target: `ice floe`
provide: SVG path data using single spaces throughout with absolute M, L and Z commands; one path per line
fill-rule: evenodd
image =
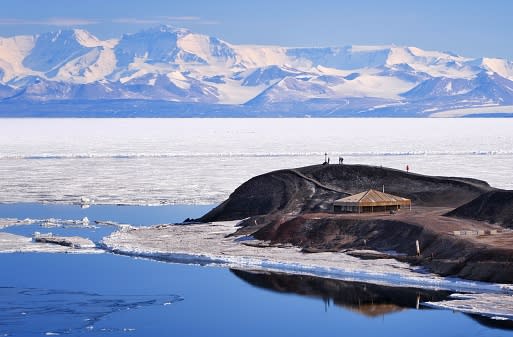
M 448 309 L 462 312 L 470 314 L 477 314 L 487 316 L 496 320 L 513 320 L 513 295 L 481 293 L 460 294 L 458 293 L 451 295 L 449 300 L 437 302 L 426 302 L 424 305 L 434 308 Z
M 42 219 L 24 218 L 26 219 L 10 218 L 0 218 L 0 230 L 8 227 L 26 225 L 31 225 L 38 224 L 44 228 L 83 228 L 96 229 L 101 227 L 99 226 L 111 226 L 119 228 L 127 227 L 131 227 L 131 225 L 125 224 L 121 224 L 116 222 L 110 221 L 98 221 L 100 220 L 90 221 L 88 217 L 84 217 L 80 220 L 68 219 L 48 218 Z
M 69 246 L 52 243 L 36 242 L 31 238 L 19 235 L 12 234 L 10 233 L 0 232 L 0 253 L 16 253 L 21 252 L 25 253 L 29 252 L 48 253 L 103 253 L 103 250 L 95 248 L 94 244 L 88 240 L 81 238 L 68 238 L 70 244 Z M 53 237 L 56 239 L 59 237 Z

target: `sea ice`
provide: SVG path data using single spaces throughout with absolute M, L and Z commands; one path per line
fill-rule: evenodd
M 237 119 L 152 119 L 146 120 L 110 119 L 106 120 L 84 119 L 19 120 L 13 119 L 0 122 L 0 202 L 44 202 L 76 204 L 127 204 L 136 205 L 187 204 L 216 204 L 224 201 L 235 188 L 251 177 L 278 169 L 297 167 L 322 163 L 325 151 L 332 159 L 342 156 L 347 164 L 366 164 L 403 169 L 407 163 L 416 173 L 453 176 L 466 176 L 484 180 L 499 188 L 513 188 L 513 183 L 507 174 L 513 166 L 513 120 L 491 119 L 431 119 L 427 120 L 403 119 L 255 119 L 250 122 Z M 375 139 L 387 139 L 377 143 Z
M 103 250 L 94 248 L 93 245 L 81 238 L 76 241 L 80 243 L 76 248 L 64 246 L 56 244 L 34 242 L 32 238 L 3 232 L 0 232 L 0 253 L 36 252 L 41 253 L 103 253 Z M 83 248 L 79 248 L 81 242 L 84 244 Z
M 424 305 L 435 308 L 440 308 L 463 312 L 470 314 L 480 314 L 498 320 L 513 320 L 513 295 L 482 293 L 472 293 L 470 294 L 452 294 L 448 300 L 437 302 L 426 302 Z

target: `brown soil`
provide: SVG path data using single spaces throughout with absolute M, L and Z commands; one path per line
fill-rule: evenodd
M 465 278 L 490 282 L 509 283 L 513 282 L 513 231 L 507 230 L 499 226 L 477 221 L 452 218 L 446 217 L 447 208 L 418 207 L 411 211 L 403 210 L 396 214 L 381 213 L 369 214 L 346 214 L 312 213 L 289 217 L 280 222 L 273 222 L 257 230 L 252 235 L 259 239 L 269 240 L 273 243 L 289 243 L 303 248 L 305 252 L 334 251 L 342 251 L 354 249 L 371 249 L 392 254 L 389 256 L 403 261 L 426 266 L 433 272 L 443 275 L 455 275 Z M 416 256 L 416 240 L 420 242 L 421 256 Z M 455 231 L 466 231 L 468 235 L 455 235 Z

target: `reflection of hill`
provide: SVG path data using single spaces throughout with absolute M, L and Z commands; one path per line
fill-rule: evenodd
M 468 316 L 479 323 L 487 327 L 504 330 L 509 330 L 509 331 L 513 330 L 513 321 L 509 320 L 503 320 L 491 319 L 487 317 L 471 314 L 468 315 Z
M 418 302 L 433 301 L 440 301 L 446 299 L 450 293 L 446 291 L 436 291 L 412 288 L 394 287 L 363 283 L 320 278 L 311 276 L 282 274 L 269 272 L 251 272 L 231 269 L 232 273 L 253 286 L 281 293 L 293 293 L 309 297 L 322 298 L 327 305 L 331 302 L 338 306 L 370 317 L 381 316 L 400 311 L 407 308 L 428 309 L 424 307 L 418 307 Z M 467 315 L 478 323 L 491 328 L 513 331 L 513 321 L 500 321 L 477 315 Z
M 328 303 L 332 300 L 335 305 L 372 317 L 384 315 L 399 311 L 405 308 L 417 308 L 417 301 L 438 301 L 446 298 L 450 292 L 424 290 L 411 288 L 391 287 L 362 283 L 320 278 L 309 276 L 293 275 L 273 273 L 259 273 L 236 270 L 231 270 L 236 276 L 255 286 L 283 293 L 294 293 L 307 296 L 321 298 Z

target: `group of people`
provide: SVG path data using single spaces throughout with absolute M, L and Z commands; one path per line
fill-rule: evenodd
M 325 160 L 323 164 L 324 165 L 330 164 L 330 157 L 327 157 L 327 153 L 325 153 Z M 338 164 L 342 165 L 344 160 L 345 159 L 341 156 L 339 156 L 339 160 Z M 408 163 L 406 166 L 406 170 L 409 174 L 410 168 L 409 164 Z
M 330 164 L 330 157 L 325 157 L 325 160 L 323 164 L 324 165 Z M 344 161 L 343 157 L 339 156 L 339 161 L 338 163 L 342 165 L 343 163 L 343 159 Z

